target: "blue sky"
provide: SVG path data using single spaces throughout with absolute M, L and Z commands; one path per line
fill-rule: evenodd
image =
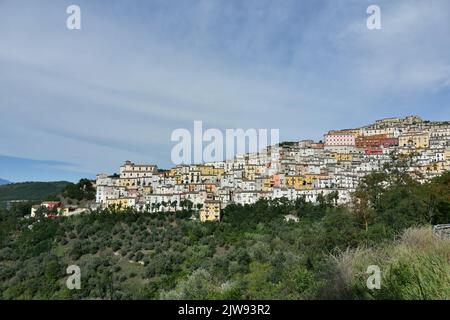
M 192 129 L 194 120 L 202 120 L 205 128 L 279 128 L 281 140 L 320 139 L 328 129 L 360 126 L 382 117 L 416 114 L 431 120 L 450 120 L 450 2 L 446 0 L 347 1 L 321 0 L 232 0 L 60 1 L 40 1 L 0 0 L 0 178 L 16 181 L 43 180 L 74 180 L 101 172 L 114 173 L 124 160 L 157 164 L 161 167 L 170 167 L 171 133 L 176 128 Z M 71 31 L 66 28 L 66 7 L 72 4 L 81 6 L 82 29 Z M 366 7 L 375 3 L 381 7 L 382 30 L 366 29 Z

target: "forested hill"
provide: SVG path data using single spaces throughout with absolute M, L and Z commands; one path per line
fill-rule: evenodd
M 0 185 L 0 202 L 4 202 L 10 200 L 43 200 L 47 197 L 53 195 L 60 194 L 67 185 L 72 183 L 65 181 L 56 181 L 54 182 L 31 182 L 15 183 L 4 185 Z
M 201 223 L 189 218 L 196 213 L 189 209 L 173 213 L 136 212 L 131 208 L 111 208 L 90 213 L 52 219 L 21 218 L 30 212 L 14 206 L 9 210 L 0 210 L 0 299 L 281 299 L 448 299 L 450 295 L 450 240 L 441 239 L 432 233 L 431 225 L 450 223 L 450 172 L 425 183 L 418 183 L 397 166 L 366 176 L 354 194 L 352 206 L 337 206 L 335 195 L 319 197 L 317 203 L 311 203 L 302 198 L 292 202 L 285 198 L 268 201 L 262 200 L 248 206 L 228 205 L 222 213 L 221 221 Z M 67 275 L 66 270 L 69 265 L 79 266 L 82 274 L 80 290 L 69 290 L 66 286 Z M 381 271 L 381 287 L 375 291 L 367 287 L 367 267 L 377 265 Z M 297 217 L 299 222 L 285 220 L 288 214 Z M 70 194 L 80 189 L 71 186 Z

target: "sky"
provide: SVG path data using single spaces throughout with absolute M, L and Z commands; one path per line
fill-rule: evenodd
M 394 1 L 334 0 L 140 0 L 128 1 L 0 0 L 0 178 L 15 181 L 77 180 L 83 177 L 94 178 L 98 172 L 114 173 L 125 160 L 141 163 L 154 163 L 163 168 L 172 167 L 171 150 L 176 143 L 170 140 L 171 133 L 178 128 L 193 130 L 194 120 L 202 120 L 204 129 L 250 128 L 279 129 L 280 140 L 322 139 L 327 130 L 363 126 L 381 118 L 414 114 L 429 120 L 450 120 L 450 0 L 398 0 Z M 81 7 L 81 30 L 68 30 L 66 8 L 73 3 Z M 373 3 L 381 8 L 381 30 L 368 30 L 366 8 Z

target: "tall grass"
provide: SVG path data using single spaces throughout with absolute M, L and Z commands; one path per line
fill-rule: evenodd
M 409 300 L 420 299 L 450 299 L 450 240 L 442 240 L 437 238 L 430 228 L 412 228 L 405 231 L 398 240 L 391 244 L 375 249 L 362 247 L 352 250 L 344 251 L 330 257 L 331 267 L 327 276 L 328 284 L 323 294 L 325 298 L 336 299 L 405 299 Z M 381 270 L 381 289 L 368 289 L 366 284 L 367 278 L 371 275 L 366 272 L 368 265 L 378 265 Z

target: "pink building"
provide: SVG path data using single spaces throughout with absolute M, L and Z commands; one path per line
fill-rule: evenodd
M 386 138 L 381 141 L 381 145 L 385 147 L 387 147 L 398 146 L 399 142 L 399 139 L 397 138 Z
M 329 134 L 325 135 L 325 146 L 355 146 L 355 136 L 351 134 Z

